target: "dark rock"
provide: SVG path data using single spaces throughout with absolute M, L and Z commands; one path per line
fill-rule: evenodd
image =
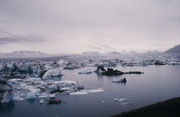
M 114 75 L 118 75 L 131 74 L 142 74 L 145 72 L 136 71 L 124 72 L 117 70 L 115 70 L 111 68 L 107 68 L 107 70 L 102 66 L 98 66 L 96 70 L 96 73 L 101 75 L 105 75 L 109 76 Z
M 144 74 L 144 72 L 138 71 L 129 71 L 128 74 Z

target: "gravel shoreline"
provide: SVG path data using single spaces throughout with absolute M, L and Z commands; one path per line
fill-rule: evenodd
M 176 98 L 175 98 L 154 104 L 143 107 L 139 109 L 134 110 L 127 112 L 122 112 L 121 114 L 113 116 L 111 117 L 180 117 L 180 97 Z

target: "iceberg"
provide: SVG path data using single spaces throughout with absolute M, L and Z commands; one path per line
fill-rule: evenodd
M 96 71 L 94 70 L 88 70 L 90 69 L 83 71 L 77 73 L 80 74 L 90 74 Z
M 40 100 L 40 103 L 44 103 L 44 100 Z
M 30 89 L 32 90 L 28 93 L 27 94 L 26 100 L 27 99 L 34 99 L 38 98 L 40 94 L 40 90 L 38 89 Z
M 78 91 L 82 89 L 82 85 L 81 87 L 78 82 L 68 80 L 62 81 L 47 80 L 43 80 L 40 78 L 27 78 L 22 80 L 20 79 L 12 79 L 8 80 L 8 83 L 13 85 L 12 86 L 14 95 L 13 97 L 13 101 L 23 101 L 25 99 L 29 100 L 30 99 L 38 99 L 43 100 L 49 98 L 53 97 L 51 96 L 56 96 L 57 93 L 61 93 L 64 94 L 62 92 L 70 93 Z
M 86 91 L 76 91 L 78 92 L 73 92 L 69 94 L 71 95 L 85 95 L 89 93 Z
M 42 79 L 45 79 L 55 77 L 61 77 L 62 76 L 60 68 L 55 68 L 57 69 L 51 69 L 46 72 L 42 77 Z
M 104 89 L 100 88 L 96 89 L 91 89 L 78 91 L 70 93 L 70 95 L 85 95 L 91 93 L 92 93 L 104 92 Z
M 39 99 L 47 99 L 48 98 L 48 94 L 44 93 L 40 93 L 42 94 L 39 96 Z
M 37 98 L 37 96 L 36 95 L 32 93 L 28 93 L 26 99 L 28 100 L 32 100 Z
M 114 101 L 122 102 L 126 102 L 126 99 L 124 98 L 114 98 Z
M 3 93 L 1 98 L 0 103 L 8 103 L 12 100 L 13 96 L 12 92 L 7 91 Z
M 95 93 L 100 92 L 104 92 L 104 89 L 100 88 L 96 89 L 92 89 L 88 90 L 87 89 L 88 93 Z
M 12 90 L 12 86 L 9 84 L 8 83 L 6 80 L 2 79 L 0 79 L 0 93 L 1 91 L 0 96 L 0 103 L 8 103 L 12 100 L 13 96 Z
M 13 99 L 13 101 L 23 101 L 25 99 L 23 98 L 18 96 L 14 96 Z

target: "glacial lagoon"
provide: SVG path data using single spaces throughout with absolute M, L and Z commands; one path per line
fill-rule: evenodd
M 121 112 L 132 110 L 147 105 L 166 100 L 172 98 L 180 96 L 180 66 L 165 65 L 161 66 L 150 65 L 144 67 L 140 66 L 128 67 L 117 67 L 116 69 L 123 71 L 136 71 L 136 70 L 145 72 L 144 74 L 138 75 L 134 74 L 130 74 L 119 76 L 99 76 L 95 73 L 89 74 L 78 74 L 79 72 L 87 70 L 95 70 L 95 67 L 87 67 L 79 69 L 71 70 L 62 70 L 63 76 L 56 80 L 70 80 L 79 82 L 81 85 L 85 86 L 85 89 L 97 89 L 102 88 L 104 91 L 85 94 L 83 95 L 58 95 L 62 102 L 61 104 L 56 104 L 50 105 L 46 103 L 40 103 L 39 100 L 30 101 L 26 100 L 17 102 L 13 102 L 6 104 L 0 104 L 0 117 L 41 117 L 39 116 L 46 117 L 81 117 L 79 116 L 86 117 L 107 117 L 118 114 Z M 127 80 L 127 82 L 123 84 L 121 83 L 112 83 L 113 80 L 118 80 L 124 78 L 124 76 Z M 119 101 L 116 99 L 125 99 L 125 101 Z

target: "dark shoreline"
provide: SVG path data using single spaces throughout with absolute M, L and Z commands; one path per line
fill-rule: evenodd
M 127 112 L 122 112 L 121 114 L 113 116 L 111 117 L 180 117 L 180 97 L 176 98 L 175 98 L 154 104 L 143 107 L 139 109 L 134 110 Z

